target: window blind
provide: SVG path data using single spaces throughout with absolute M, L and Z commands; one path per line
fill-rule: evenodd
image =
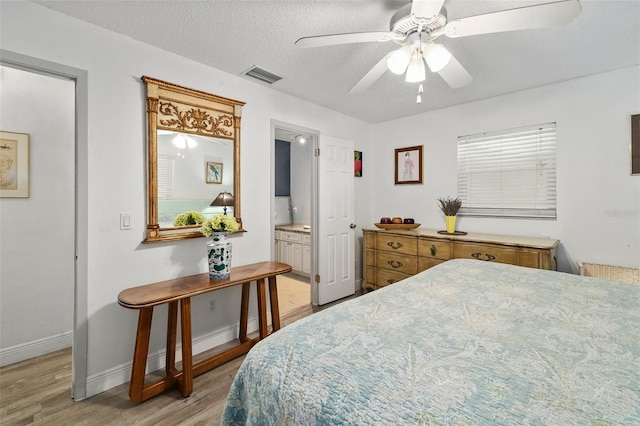
M 158 155 L 157 160 L 157 195 L 159 200 L 169 200 L 173 198 L 174 163 L 174 159 L 172 156 L 164 155 Z
M 461 215 L 474 216 L 518 217 L 537 218 L 556 218 L 556 123 L 545 124 L 459 137 L 458 142 L 458 169 L 457 180 L 458 196 L 462 201 Z

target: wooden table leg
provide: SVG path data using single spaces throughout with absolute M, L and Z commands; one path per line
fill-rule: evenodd
M 256 280 L 257 295 L 258 301 L 259 330 L 260 340 L 267 337 L 267 330 L 266 307 L 266 303 L 265 282 L 264 277 L 260 279 Z
M 153 307 L 148 307 L 139 309 L 139 315 L 132 369 L 129 393 L 129 397 L 133 402 L 138 403 L 143 400 L 143 392 L 146 367 L 153 312 Z
M 181 380 L 181 394 L 186 397 L 192 393 L 193 389 L 193 369 L 192 346 L 191 313 L 190 298 L 180 299 L 181 323 L 182 353 L 182 372 L 183 372 Z
M 168 320 L 167 331 L 166 354 L 166 371 L 167 375 L 173 375 L 178 371 L 175 367 L 176 338 L 178 306 L 178 301 L 173 301 L 168 304 Z
M 250 282 L 242 283 L 242 288 L 241 311 L 240 320 L 239 339 L 242 344 L 248 340 L 249 340 L 247 336 L 248 318 L 249 303 L 250 293 Z
M 270 303 L 272 322 L 272 328 L 274 332 L 280 329 L 280 319 L 279 310 L 277 289 L 276 276 L 271 276 L 268 278 L 269 282 L 269 293 Z

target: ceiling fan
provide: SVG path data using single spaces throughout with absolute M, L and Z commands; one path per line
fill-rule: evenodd
M 364 92 L 388 70 L 396 74 L 406 74 L 405 78 L 406 82 L 421 82 L 425 80 L 425 61 L 431 71 L 440 75 L 451 88 L 460 88 L 471 82 L 472 77 L 442 44 L 436 44 L 435 40 L 443 35 L 453 38 L 492 33 L 549 27 L 568 23 L 580 13 L 581 7 L 579 0 L 568 0 L 500 11 L 448 21 L 446 9 L 443 5 L 446 0 L 414 0 L 395 12 L 390 21 L 390 32 L 360 32 L 304 37 L 297 40 L 294 44 L 299 47 L 314 47 L 375 41 L 380 42 L 394 41 L 401 47 L 387 54 L 350 89 L 351 94 Z M 422 85 L 420 85 L 417 103 L 421 102 Z

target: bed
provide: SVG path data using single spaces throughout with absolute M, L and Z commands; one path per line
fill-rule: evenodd
M 222 425 L 392 425 L 407 424 L 430 425 L 514 424 L 521 425 L 585 425 L 640 424 L 640 289 L 638 285 L 494 263 L 460 259 L 451 260 L 398 283 L 316 313 L 278 331 L 256 345 L 246 357 L 233 382 L 223 414 Z

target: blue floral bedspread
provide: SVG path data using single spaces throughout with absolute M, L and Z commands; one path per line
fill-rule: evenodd
M 640 286 L 476 260 L 452 260 L 401 282 L 314 314 L 286 327 L 257 344 L 246 357 L 232 385 L 221 421 L 225 425 L 497 425 L 640 425 Z

